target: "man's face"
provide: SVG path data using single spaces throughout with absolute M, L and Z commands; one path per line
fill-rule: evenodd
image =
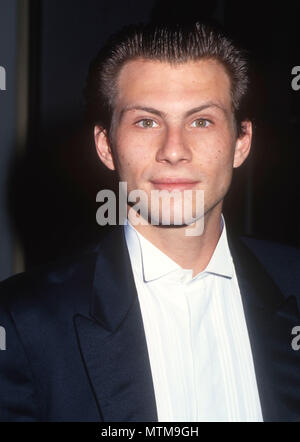
M 98 153 L 102 161 L 111 169 L 117 169 L 120 180 L 128 182 L 128 192 L 137 189 L 145 191 L 151 201 L 151 190 L 179 191 L 190 190 L 194 191 L 198 189 L 204 191 L 204 212 L 221 209 L 223 199 L 227 192 L 231 181 L 233 167 L 238 167 L 247 157 L 251 143 L 251 122 L 246 123 L 246 136 L 237 140 L 231 103 L 230 80 L 223 66 L 215 60 L 203 60 L 174 65 L 164 62 L 138 59 L 126 63 L 121 69 L 118 80 L 118 92 L 116 96 L 111 147 L 101 128 L 95 128 L 95 137 Z M 195 198 L 191 198 L 188 203 L 192 205 L 193 218 L 201 216 L 196 210 Z M 170 202 L 172 214 L 181 208 Z M 152 215 L 161 219 L 161 211 Z M 148 217 L 151 208 L 149 203 Z

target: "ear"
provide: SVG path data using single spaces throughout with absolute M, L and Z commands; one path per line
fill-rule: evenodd
M 238 168 L 245 161 L 249 154 L 251 146 L 252 140 L 252 125 L 251 121 L 247 120 L 246 120 L 242 122 L 243 132 L 240 136 L 236 141 L 236 142 L 233 167 Z
M 107 134 L 106 130 L 99 126 L 95 126 L 94 129 L 94 137 L 97 153 L 100 159 L 105 166 L 111 170 L 115 170 L 115 167 L 112 154 L 111 148 Z

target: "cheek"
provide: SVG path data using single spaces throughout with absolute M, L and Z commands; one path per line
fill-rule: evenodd
M 233 169 L 234 149 L 232 142 L 232 140 L 228 138 L 225 143 L 224 140 L 220 138 L 216 143 L 212 154 L 210 158 L 211 170 L 211 179 L 213 183 L 213 186 L 217 194 L 223 195 L 226 193 L 231 182 Z
M 208 173 L 219 173 L 233 166 L 234 150 L 234 144 L 232 138 L 229 134 L 219 131 L 221 132 L 208 132 L 200 136 L 196 137 L 192 140 L 194 148 L 194 152 L 198 159 L 198 162 L 205 168 Z
M 117 165 L 118 172 L 121 178 L 126 178 L 126 181 L 133 181 L 138 179 L 142 175 L 143 171 L 147 166 L 151 159 L 151 151 L 145 148 L 145 143 L 142 137 L 133 137 L 129 135 L 124 133 L 123 137 L 121 132 L 120 134 L 116 139 L 115 150 L 115 154 Z

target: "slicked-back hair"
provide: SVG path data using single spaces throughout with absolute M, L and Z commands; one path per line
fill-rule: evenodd
M 190 25 L 148 24 L 130 25 L 113 35 L 91 63 L 89 69 L 85 91 L 88 121 L 94 125 L 98 125 L 111 134 L 114 105 L 117 92 L 117 86 L 118 74 L 126 62 L 137 59 L 155 60 L 172 64 L 178 64 L 206 59 L 211 59 L 220 62 L 229 76 L 231 85 L 231 93 L 232 109 L 236 124 L 237 136 L 241 135 L 243 131 L 241 124 L 246 117 L 242 105 L 243 100 L 246 96 L 249 84 L 247 59 L 244 51 L 236 46 L 224 33 L 208 24 L 198 22 Z

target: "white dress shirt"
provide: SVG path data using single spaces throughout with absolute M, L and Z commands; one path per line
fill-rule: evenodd
M 262 421 L 262 416 L 251 350 L 238 283 L 233 262 L 228 245 L 225 222 L 222 215 L 221 227 L 222 232 L 217 245 L 209 263 L 204 271 L 193 277 L 192 270 L 183 269 L 144 237 L 129 223 L 124 226 L 126 239 L 142 314 L 149 356 L 159 421 L 163 422 L 238 421 Z

